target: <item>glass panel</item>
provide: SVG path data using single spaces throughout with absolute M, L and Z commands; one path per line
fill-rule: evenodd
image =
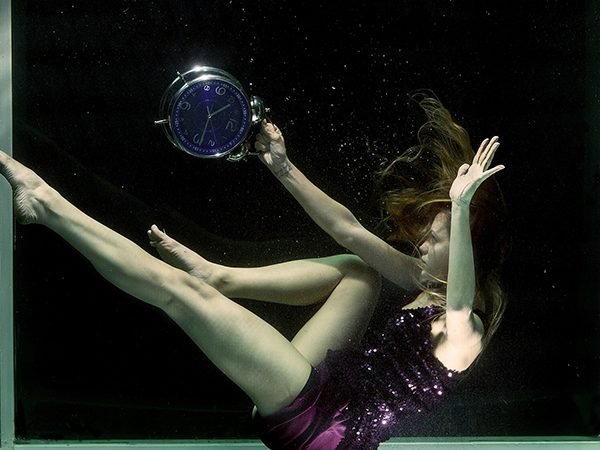
M 269 117 L 284 131 L 291 158 L 318 186 L 352 210 L 368 228 L 379 231 L 378 203 L 373 196 L 373 172 L 413 143 L 424 117 L 407 95 L 417 89 L 430 88 L 470 132 L 474 141 L 498 133 L 504 142 L 498 160 L 508 167 L 499 177 L 510 211 L 514 245 L 504 278 L 511 303 L 501 329 L 468 378 L 444 406 L 403 428 L 401 436 L 591 435 L 599 422 L 592 406 L 597 391 L 597 302 L 591 301 L 586 244 L 596 236 L 581 234 L 584 227 L 582 186 L 584 117 L 584 11 L 581 2 L 536 1 L 515 5 L 459 7 L 453 2 L 383 2 L 305 3 L 288 0 L 257 2 L 235 1 L 172 2 L 106 1 L 100 4 L 57 0 L 52 2 L 14 2 L 15 156 L 35 169 L 79 208 L 150 251 L 145 230 L 154 223 L 204 256 L 223 265 L 253 266 L 306 257 L 323 256 L 345 251 L 315 226 L 255 156 L 238 163 L 194 158 L 171 145 L 158 125 L 161 94 L 178 74 L 200 64 L 222 68 L 236 76 L 249 93 L 264 98 Z M 163 313 L 128 296 L 106 283 L 77 252 L 44 227 L 20 227 L 16 231 L 15 275 L 17 436 L 24 439 L 255 438 L 250 416 L 252 402 L 216 368 Z M 290 338 L 317 307 L 293 307 L 239 300 Z M 401 294 L 386 282 L 376 323 Z

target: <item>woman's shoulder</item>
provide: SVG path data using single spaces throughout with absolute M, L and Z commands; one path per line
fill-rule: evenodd
M 432 324 L 432 334 L 436 343 L 434 350 L 435 356 L 445 365 L 453 370 L 464 371 L 477 359 L 483 349 L 483 340 L 485 333 L 485 329 L 483 321 L 479 315 L 472 311 L 446 311 L 443 317 L 443 323 Z

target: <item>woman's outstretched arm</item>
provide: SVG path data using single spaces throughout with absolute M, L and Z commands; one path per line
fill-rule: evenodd
M 415 288 L 417 276 L 420 270 L 417 264 L 419 260 L 397 251 L 387 243 L 364 228 L 355 217 L 347 208 L 331 198 L 312 183 L 287 157 L 284 140 L 277 127 L 269 123 L 264 123 L 257 137 L 255 146 L 261 159 L 278 179 L 295 198 L 314 221 L 318 225 L 338 243 L 360 257 L 368 264 L 384 276 L 404 289 L 411 290 Z
M 447 285 L 447 312 L 446 323 L 448 340 L 463 343 L 479 334 L 477 330 L 475 319 L 472 312 L 476 292 L 475 269 L 470 224 L 470 203 L 477 189 L 485 180 L 505 167 L 501 165 L 489 169 L 494 155 L 499 146 L 498 137 L 482 141 L 471 165 L 467 164 L 461 166 L 450 190 L 450 197 L 452 201 L 449 252 L 449 263 Z

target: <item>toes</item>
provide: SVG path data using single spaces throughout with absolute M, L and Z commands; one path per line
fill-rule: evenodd
M 148 235 L 157 239 L 163 239 L 167 235 L 159 229 L 155 224 L 153 224 L 148 231 Z
M 150 245 L 153 247 L 157 247 L 160 243 L 163 247 L 167 244 L 167 240 L 171 240 L 166 233 L 158 228 L 154 223 L 147 232 L 148 237 L 150 241 Z
M 13 160 L 9 155 L 4 152 L 0 150 L 0 173 L 6 177 L 10 181 L 12 177 L 10 176 L 11 171 L 9 166 L 10 166 Z
M 17 171 L 22 171 L 25 167 L 6 153 L 0 150 L 0 172 L 7 176 Z
M 151 230 L 149 230 L 148 229 L 147 234 L 149 241 L 149 245 L 152 247 L 156 247 L 157 245 L 157 241 L 153 235 Z
M 32 189 L 40 186 L 45 183 L 43 179 L 37 175 L 34 171 L 19 162 L 1 150 L 0 151 L 0 172 L 9 182 L 13 187 L 13 188 L 20 184 L 21 185 L 28 189 Z

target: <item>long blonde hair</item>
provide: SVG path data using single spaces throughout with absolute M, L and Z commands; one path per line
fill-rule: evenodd
M 450 210 L 449 190 L 460 166 L 473 160 L 474 153 L 467 131 L 457 123 L 439 100 L 427 94 L 414 94 L 413 98 L 425 112 L 427 120 L 417 132 L 418 144 L 408 149 L 378 173 L 378 186 L 381 197 L 381 205 L 392 232 L 388 239 L 411 244 L 415 250 L 424 237 L 436 213 Z M 471 203 L 471 229 L 475 263 L 476 283 L 475 307 L 482 311 L 486 330 L 484 340 L 484 346 L 497 329 L 505 310 L 505 295 L 500 284 L 500 269 L 508 251 L 508 238 L 506 232 L 506 207 L 496 180 L 492 177 L 480 186 Z M 445 301 L 445 285 L 437 289 L 423 287 Z

